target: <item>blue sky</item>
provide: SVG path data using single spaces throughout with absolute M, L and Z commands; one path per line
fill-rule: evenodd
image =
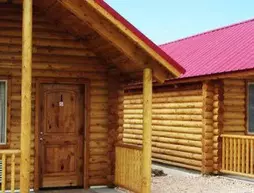
M 109 4 L 123 16 L 157 44 L 161 44 L 167 42 L 175 40 L 206 31 L 227 25 L 249 19 L 254 18 L 254 0 L 104 0 Z

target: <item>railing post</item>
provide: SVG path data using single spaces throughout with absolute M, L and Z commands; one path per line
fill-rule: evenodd
M 31 138 L 31 98 L 32 64 L 32 0 L 23 0 L 23 14 L 22 47 L 22 84 L 21 107 L 21 155 L 20 178 L 20 191 L 23 193 L 28 193 L 30 188 L 30 154 L 31 146 L 30 148 Z
M 150 193 L 151 191 L 151 165 L 152 147 L 151 143 L 152 127 L 152 70 L 149 68 L 145 68 L 143 74 L 143 138 L 142 159 L 142 174 L 141 172 L 142 177 L 142 181 L 141 186 L 142 184 L 141 191 L 143 193 Z
M 14 193 L 15 191 L 15 154 L 13 153 L 11 157 L 11 193 Z
M 3 191 L 0 191 L 4 193 L 6 189 L 6 154 L 4 154 L 6 153 L 2 154 L 2 175 L 1 190 Z

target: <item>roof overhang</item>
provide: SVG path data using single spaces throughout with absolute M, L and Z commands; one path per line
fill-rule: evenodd
M 71 27 L 69 23 L 64 21 L 66 11 L 68 11 L 71 15 L 76 17 L 80 23 L 88 25 L 92 29 L 111 44 L 123 54 L 128 57 L 133 64 L 123 67 L 124 70 L 128 69 L 127 73 L 141 72 L 144 68 L 148 67 L 152 69 L 154 78 L 159 82 L 163 82 L 169 78 L 179 77 L 179 76 L 186 71 L 175 61 L 156 45 L 112 8 L 103 0 L 34 0 L 34 4 L 38 7 L 45 13 L 50 13 L 46 16 L 56 18 L 57 22 L 63 24 L 66 28 Z M 121 65 L 116 66 L 121 68 Z M 58 16 L 62 13 L 61 17 Z
M 181 75 L 181 74 L 185 72 L 185 69 L 181 66 L 160 48 L 149 39 L 130 23 L 111 7 L 103 0 L 86 0 L 86 2 L 102 15 L 115 25 L 119 30 L 127 35 L 132 41 L 136 42 L 152 57 L 158 61 L 164 67 L 170 71 L 173 75 L 177 77 Z

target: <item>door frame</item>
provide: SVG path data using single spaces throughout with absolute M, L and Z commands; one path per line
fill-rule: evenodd
M 84 122 L 83 143 L 84 148 L 83 157 L 84 155 L 83 164 L 83 183 L 84 189 L 88 189 L 89 188 L 88 183 L 88 178 L 89 150 L 89 136 L 90 114 L 90 80 L 82 78 L 36 78 L 36 82 L 35 109 L 35 137 L 34 141 L 35 145 L 34 170 L 34 190 L 37 191 L 39 190 L 41 183 L 40 176 L 39 178 L 40 173 L 40 169 L 39 165 L 40 161 L 39 144 L 39 136 L 40 126 L 39 122 L 40 114 L 40 102 L 41 98 L 40 93 L 40 89 L 42 84 L 62 84 L 79 85 L 83 85 L 84 87 L 84 119 L 83 117 Z

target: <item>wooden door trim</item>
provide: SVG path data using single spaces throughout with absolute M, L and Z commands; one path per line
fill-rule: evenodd
M 85 130 L 83 138 L 84 139 L 83 143 L 84 149 L 83 170 L 84 168 L 83 179 L 84 189 L 87 189 L 89 187 L 88 182 L 88 176 L 89 169 L 88 171 L 89 157 L 89 136 L 90 114 L 90 80 L 86 79 L 78 78 L 36 78 L 36 88 L 35 109 L 35 136 L 34 143 L 35 141 L 34 174 L 34 189 L 35 191 L 39 190 L 40 186 L 40 182 L 39 173 L 40 175 L 39 166 L 40 157 L 39 150 L 39 134 L 40 126 L 39 128 L 40 106 L 40 86 L 43 84 L 67 84 L 80 85 L 84 85 L 84 118 L 84 130 Z

